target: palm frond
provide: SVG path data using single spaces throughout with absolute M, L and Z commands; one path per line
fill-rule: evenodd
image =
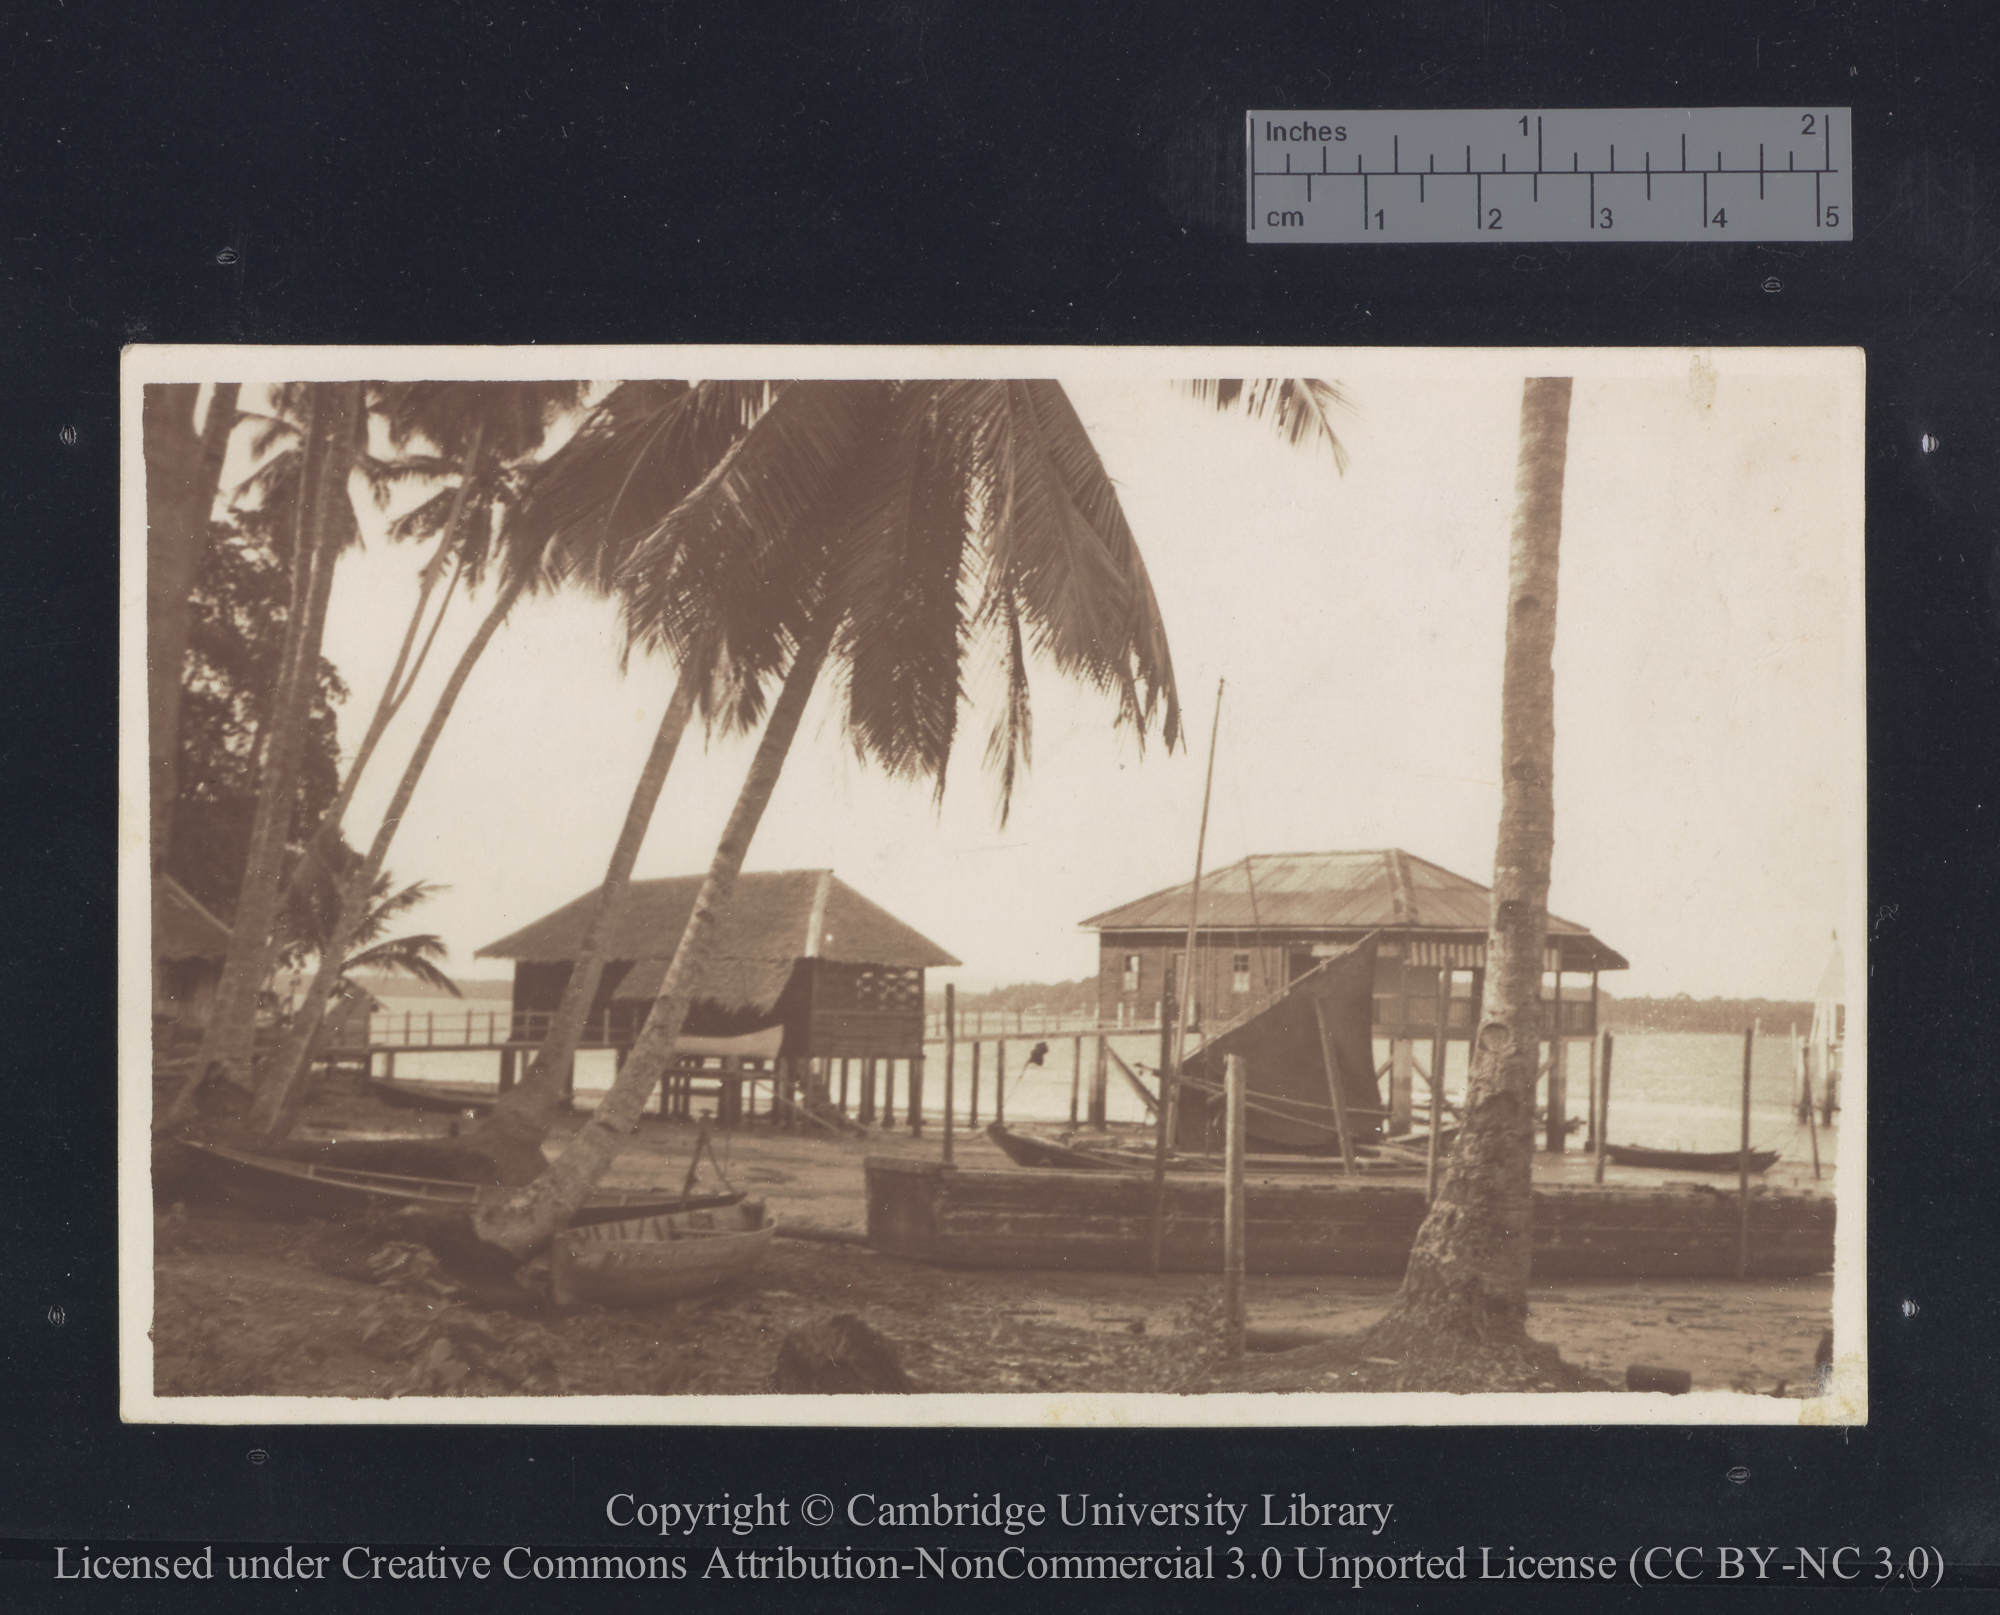
M 464 995 L 454 980 L 438 966 L 449 954 L 441 937 L 434 934 L 417 934 L 385 941 L 350 955 L 341 968 L 343 977 L 366 971 L 408 976 L 460 998 Z
M 1268 417 L 1281 436 L 1293 447 L 1325 444 L 1330 450 L 1338 473 L 1345 472 L 1349 457 L 1332 420 L 1337 412 L 1353 413 L 1353 405 L 1337 384 L 1310 378 L 1286 379 L 1267 378 L 1250 380 L 1192 380 L 1179 384 L 1196 399 L 1224 412 L 1239 409 L 1252 419 Z

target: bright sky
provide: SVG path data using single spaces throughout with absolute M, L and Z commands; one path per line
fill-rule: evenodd
M 1177 755 L 1112 733 L 1110 705 L 1036 671 L 1034 761 L 1003 830 L 981 759 L 991 711 L 967 721 L 941 812 L 927 787 L 893 784 L 854 759 L 823 704 L 808 718 L 751 854 L 749 868 L 826 867 L 964 960 L 966 980 L 1069 979 L 1095 970 L 1095 941 L 1078 920 L 1191 876 L 1215 683 L 1226 678 L 1208 866 L 1263 852 L 1399 846 L 1486 884 L 1493 862 L 1505 569 L 1522 376 L 1574 373 L 1557 644 L 1557 837 L 1551 907 L 1622 950 L 1634 968 L 1605 982 L 1614 994 L 1809 996 L 1835 931 L 1861 936 L 1864 772 L 1861 651 L 1862 371 L 1858 353 L 1825 351 L 1325 352 L 886 350 L 496 350 L 451 354 L 392 349 L 396 374 L 714 375 L 1054 373 L 1064 380 L 1121 493 L 1168 623 L 1191 743 Z M 612 609 L 571 596 L 523 606 L 476 672 L 390 856 L 393 872 L 451 888 L 422 912 L 461 974 L 504 974 L 472 952 L 596 884 L 673 679 L 671 667 L 639 658 L 622 674 Z M 418 554 L 377 541 L 339 573 L 325 649 L 355 691 L 341 730 L 351 747 L 400 637 Z M 1267 425 L 1204 411 L 1162 377 L 1257 374 L 1323 375 L 1347 390 L 1349 469 L 1280 443 Z M 748 761 L 749 744 L 689 737 L 638 866 L 641 877 L 703 870 Z M 366 843 L 432 695 L 476 616 L 461 606 L 349 819 L 351 840 Z M 343 373 L 386 373 L 381 350 L 356 356 Z

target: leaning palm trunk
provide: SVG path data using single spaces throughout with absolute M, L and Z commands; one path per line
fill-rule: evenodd
M 195 383 L 146 386 L 143 397 L 143 441 L 146 477 L 150 829 L 152 866 L 156 872 L 167 859 L 178 792 L 179 726 L 185 654 L 190 635 L 192 590 L 205 553 L 227 445 L 238 415 L 239 383 L 216 384 L 201 433 L 194 432 L 193 418 L 200 388 Z
M 437 701 L 362 864 L 344 884 L 335 927 L 321 949 L 314 977 L 276 1061 L 258 1088 L 252 1123 L 267 1132 L 282 1134 L 301 1088 L 313 1042 L 334 983 L 368 913 L 374 886 L 431 755 L 478 660 L 525 587 L 528 575 L 525 571 L 502 586 L 498 598 L 461 655 Z
M 1435 1202 L 1419 1231 L 1397 1301 L 1373 1333 L 1373 1343 L 1409 1360 L 1473 1348 L 1525 1347 L 1531 1239 L 1533 1114 L 1541 1025 L 1541 986 L 1547 930 L 1547 898 L 1554 837 L 1553 763 L 1554 730 L 1552 657 L 1556 616 L 1558 558 L 1571 384 L 1568 378 L 1530 378 L 1525 384 L 1510 557 L 1502 706 L 1502 796 L 1484 994 L 1473 1057 L 1465 1124 Z
M 560 1102 L 563 1074 L 570 1064 L 601 981 L 611 919 L 628 889 L 636 861 L 692 710 L 700 681 L 689 666 L 684 666 L 637 785 L 598 894 L 598 902 L 551 1025 L 531 1067 L 520 1085 L 500 1097 L 492 1113 L 466 1140 L 473 1149 L 496 1133 L 531 1147 L 538 1147 L 548 1132 Z
M 474 1229 L 482 1240 L 524 1258 L 562 1226 L 603 1176 L 668 1068 L 752 840 L 774 790 L 830 642 L 832 625 L 829 621 L 811 631 L 795 657 L 677 948 L 644 1026 L 606 1096 L 564 1152 L 533 1184 L 489 1199 L 475 1212 Z
M 360 781 L 390 723 L 400 711 L 419 678 L 458 581 L 459 569 L 454 569 L 451 584 L 420 647 L 417 643 L 432 595 L 454 549 L 479 450 L 482 432 L 476 427 L 461 468 L 461 480 L 432 558 L 422 569 L 418 596 L 403 638 L 366 730 L 332 802 L 328 805 L 311 840 L 293 867 L 288 886 L 296 891 L 309 882 L 316 868 L 329 867 L 331 852 Z
M 210 1021 L 194 1070 L 165 1120 L 172 1125 L 192 1116 L 196 1092 L 213 1070 L 247 1090 L 251 1087 L 257 994 L 274 961 L 284 851 L 298 790 L 299 767 L 311 698 L 317 680 L 320 644 L 344 524 L 336 520 L 336 504 L 345 497 L 363 415 L 361 383 L 313 384 L 302 468 L 294 556 L 294 583 L 279 683 L 263 733 L 261 776 L 244 875 L 232 920 L 232 937 Z

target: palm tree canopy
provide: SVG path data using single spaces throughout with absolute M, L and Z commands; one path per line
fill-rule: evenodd
M 1143 737 L 1156 720 L 1169 747 L 1180 741 L 1179 707 L 1159 604 L 1112 484 L 1060 384 L 1044 380 L 813 381 L 773 384 L 768 402 L 689 490 L 644 528 L 630 486 L 600 494 L 601 521 L 629 551 L 619 574 L 631 636 L 687 655 L 722 646 L 746 685 L 760 685 L 786 665 L 808 622 L 832 616 L 849 734 L 858 751 L 898 775 L 943 780 L 966 694 L 960 670 L 970 640 L 985 635 L 996 644 L 1007 688 L 988 752 L 999 770 L 1003 809 L 1029 745 L 1026 655 L 1034 650 L 1072 678 L 1118 697 L 1118 719 Z M 611 501 L 625 501 L 632 518 L 610 513 Z M 709 383 L 692 386 L 688 409 Z

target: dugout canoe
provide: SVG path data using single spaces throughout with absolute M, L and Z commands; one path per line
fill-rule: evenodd
M 879 1252 L 947 1267 L 1143 1271 L 1148 1259 L 1152 1185 L 1146 1177 L 1121 1173 L 965 1169 L 890 1157 L 865 1159 L 869 1242 Z M 1534 1202 L 1533 1273 L 1540 1278 L 1728 1277 L 1736 1271 L 1739 1208 L 1736 1194 L 1692 1185 L 1537 1186 Z M 1252 1180 L 1247 1189 L 1247 1261 L 1250 1272 L 1400 1275 L 1427 1207 L 1422 1185 L 1364 1179 Z M 1807 1275 L 1828 1270 L 1833 1260 L 1834 1203 L 1831 1196 L 1757 1186 L 1751 1195 L 1749 1274 L 1762 1277 Z M 1221 1271 L 1223 1185 L 1216 1176 L 1168 1174 L 1163 1266 L 1174 1271 Z
M 1739 1172 L 1741 1163 L 1738 1151 L 1695 1152 L 1606 1143 L 1605 1150 L 1606 1158 L 1614 1165 L 1683 1171 L 1730 1173 Z M 1780 1158 L 1777 1150 L 1754 1150 L 1750 1152 L 1749 1169 L 1754 1174 L 1764 1173 Z
M 156 1201 L 227 1209 L 274 1221 L 346 1220 L 373 1210 L 420 1206 L 470 1209 L 484 1185 L 471 1181 L 360 1169 L 326 1162 L 269 1156 L 211 1143 L 181 1141 L 168 1171 L 156 1170 Z M 573 1225 L 584 1225 L 690 1210 L 730 1207 L 744 1200 L 744 1191 L 726 1191 L 683 1198 L 666 1190 L 598 1188 L 573 1217 Z
M 551 1284 L 557 1302 L 591 1301 L 599 1304 L 646 1305 L 702 1292 L 748 1272 L 764 1260 L 778 1229 L 761 1199 L 718 1209 L 681 1212 L 567 1228 L 556 1236 L 551 1246 Z

